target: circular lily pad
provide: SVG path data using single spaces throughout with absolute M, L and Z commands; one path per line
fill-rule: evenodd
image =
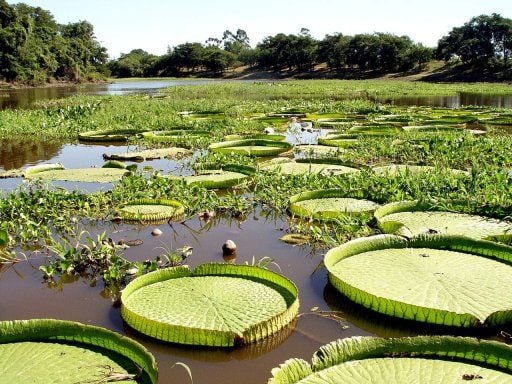
M 270 162 L 262 166 L 262 170 L 277 171 L 285 175 L 294 175 L 308 173 L 320 173 L 329 175 L 336 174 L 344 174 L 348 173 L 359 172 L 359 170 L 355 168 L 340 164 L 334 164 L 315 162 L 311 161 L 314 159 L 307 159 L 303 161 L 299 160 L 286 159 L 285 161 Z
M 476 215 L 452 212 L 440 211 L 432 204 L 415 201 L 406 201 L 387 204 L 377 210 L 375 213 L 379 227 L 383 232 L 410 237 L 427 233 L 435 233 L 465 236 L 480 239 L 501 241 L 512 237 L 512 223 Z
M 336 153 L 344 151 L 342 149 L 330 146 L 322 145 L 309 145 L 298 145 L 294 148 L 299 152 L 303 153 L 307 156 L 311 156 L 311 157 L 315 156 L 336 155 Z
M 84 182 L 107 183 L 117 182 L 130 171 L 125 169 L 111 168 L 91 168 L 69 169 L 65 169 L 59 164 L 46 164 L 42 166 L 29 167 L 25 172 L 25 178 L 30 179 L 39 179 L 57 181 Z
M 238 345 L 251 343 L 264 338 L 282 329 L 295 318 L 299 307 L 296 287 L 289 280 L 278 274 L 262 268 L 243 265 L 217 264 L 204 264 L 197 267 L 193 272 L 187 267 L 177 267 L 156 271 L 136 279 L 127 286 L 122 294 L 122 316 L 127 323 L 138 331 L 161 340 L 184 344 L 228 347 Z
M 242 173 L 220 170 L 207 170 L 202 172 L 198 175 L 188 176 L 184 178 L 186 183 L 189 185 L 200 185 L 208 189 L 229 188 L 236 185 L 241 183 L 245 179 L 249 176 Z
M 432 236 L 415 238 L 408 241 L 401 237 L 390 235 L 381 235 L 368 238 L 357 239 L 331 250 L 326 254 L 324 262 L 329 272 L 329 279 L 336 289 L 353 301 L 375 311 L 400 318 L 459 327 L 490 326 L 507 323 L 512 320 L 512 294 L 508 288 L 512 283 L 512 268 L 508 263 L 512 262 L 512 247 L 489 242 L 454 236 Z
M 96 382 L 109 382 L 124 379 L 122 383 L 157 383 L 157 370 L 154 358 L 142 345 L 118 334 L 101 328 L 68 321 L 46 319 L 44 320 L 21 320 L 0 322 L 0 373 L 1 381 L 6 383 L 27 384 L 37 383 L 42 384 Z
M 267 140 L 280 141 L 284 141 L 286 137 L 285 135 L 275 134 L 267 134 L 261 133 L 263 134 L 255 134 L 247 135 L 247 136 L 235 134 L 229 135 L 224 136 L 223 140 L 226 141 L 230 141 L 248 139 L 258 139 Z
M 343 216 L 356 214 L 371 213 L 381 205 L 368 200 L 350 197 L 343 191 L 338 189 L 329 189 L 325 190 L 309 191 L 298 194 L 291 197 L 289 208 L 290 212 L 300 217 L 307 218 L 314 218 L 320 220 L 332 220 Z
M 323 137 L 318 137 L 318 144 L 326 146 L 336 147 L 349 148 L 353 147 L 358 144 L 359 140 L 358 141 L 359 136 L 356 134 L 330 134 Z
M 123 220 L 132 221 L 160 221 L 179 218 L 184 212 L 184 206 L 178 201 L 163 199 L 139 199 L 126 204 L 119 208 L 119 214 Z
M 250 176 L 254 175 L 256 170 L 253 166 L 242 165 L 231 163 L 233 164 L 225 164 L 222 169 L 211 169 L 201 170 L 198 175 L 189 176 L 183 177 L 187 185 L 199 185 L 208 189 L 216 189 L 229 188 L 239 184 Z
M 138 129 L 119 129 L 115 130 L 106 130 L 90 131 L 84 132 L 79 134 L 79 140 L 83 141 L 100 142 L 123 142 L 128 141 L 129 138 L 141 133 L 145 131 Z
M 152 149 L 142 151 L 134 152 L 129 152 L 117 154 L 113 154 L 109 155 L 105 154 L 103 155 L 104 159 L 108 160 L 131 161 L 141 161 L 157 159 L 166 158 L 171 158 L 191 154 L 192 151 L 182 148 L 177 147 L 168 148 Z
M 230 153 L 251 155 L 252 156 L 274 156 L 284 152 L 289 151 L 292 147 L 292 145 L 286 142 L 272 140 L 254 139 L 246 139 L 242 140 L 238 140 L 228 141 L 211 144 L 208 148 L 214 152 L 230 154 Z
M 452 384 L 470 381 L 490 383 L 505 383 L 512 382 L 512 366 L 510 362 L 512 357 L 512 348 L 506 344 L 490 341 L 468 338 L 444 336 L 420 336 L 418 337 L 382 339 L 371 337 L 356 337 L 338 340 L 323 346 L 314 354 L 311 364 L 299 358 L 288 360 L 278 368 L 273 369 L 269 384 L 335 384 L 339 383 L 356 384 L 370 383 L 375 384 L 386 384 L 435 383 Z
M 143 139 L 148 141 L 155 142 L 175 143 L 179 142 L 183 142 L 188 139 L 197 139 L 205 137 L 209 135 L 209 131 L 197 130 L 171 130 L 167 131 L 158 131 L 146 132 L 142 133 Z

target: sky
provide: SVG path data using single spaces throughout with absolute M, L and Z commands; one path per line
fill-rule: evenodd
M 408 35 L 415 41 L 434 47 L 439 39 L 454 27 L 461 25 L 476 15 L 498 13 L 505 17 L 512 18 L 512 0 L 337 0 L 210 0 L 23 0 L 22 2 L 49 10 L 54 16 L 57 22 L 63 24 L 84 20 L 90 21 L 94 25 L 96 38 L 106 47 L 111 58 L 117 58 L 122 53 L 127 53 L 133 49 L 141 48 L 151 53 L 161 55 L 170 47 L 187 42 L 204 42 L 210 37 L 221 37 L 224 30 L 244 29 L 250 38 L 251 45 L 255 45 L 265 37 L 279 33 L 298 34 L 303 26 L 309 29 L 312 36 L 320 40 L 327 34 L 338 32 L 348 35 L 360 33 L 387 32 L 399 35 Z M 20 2 L 8 0 L 11 4 Z

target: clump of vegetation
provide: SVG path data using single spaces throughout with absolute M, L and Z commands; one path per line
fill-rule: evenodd
M 39 7 L 33 7 L 22 3 L 10 5 L 3 0 L 0 4 L 0 23 L 2 27 L 2 38 L 0 42 L 0 50 L 2 54 L 0 58 L 0 80 L 22 83 L 33 85 L 43 84 L 50 80 L 55 79 L 73 81 L 92 81 L 105 78 L 107 73 L 105 65 L 108 57 L 106 48 L 102 47 L 94 35 L 93 25 L 86 21 L 81 21 L 64 25 L 58 24 L 50 12 Z

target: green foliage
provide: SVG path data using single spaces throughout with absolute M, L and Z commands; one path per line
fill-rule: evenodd
M 511 373 L 510 359 L 512 352 L 510 346 L 499 342 L 448 336 L 419 336 L 415 337 L 382 339 L 371 337 L 356 337 L 337 340 L 321 347 L 314 355 L 311 363 L 297 358 L 288 360 L 273 370 L 269 384 L 324 383 L 339 382 L 358 383 L 365 380 L 401 383 L 419 382 L 427 376 L 435 381 L 451 383 L 473 380 L 470 374 L 464 375 L 466 370 L 482 372 L 486 378 L 499 377 L 498 381 L 509 381 L 508 376 L 502 376 Z M 417 365 L 423 361 L 432 363 L 423 366 L 394 368 L 393 363 L 409 362 L 415 364 L 413 359 L 417 359 Z M 349 372 L 343 371 L 351 366 L 355 368 Z M 494 370 L 483 370 L 483 366 Z M 461 362 L 466 365 L 457 367 Z M 388 362 L 382 366 L 378 364 Z M 370 362 L 369 366 L 364 362 Z M 341 373 L 342 377 L 337 376 Z
M 119 334 L 103 328 L 69 321 L 49 319 L 34 319 L 32 320 L 17 320 L 0 322 L 0 348 L 4 351 L 1 355 L 2 377 L 9 381 L 20 383 L 29 383 L 35 380 L 41 383 L 48 383 L 55 382 L 55 377 L 65 377 L 75 382 L 94 379 L 98 382 L 125 381 L 135 379 L 145 383 L 156 384 L 158 373 L 155 359 L 147 349 L 137 342 Z M 128 360 L 131 373 L 120 372 L 122 368 L 117 364 L 123 359 Z M 19 358 L 8 359 L 16 355 L 10 353 L 17 353 Z M 23 367 L 17 366 L 22 362 Z M 122 365 L 126 367 L 126 361 Z
M 447 61 L 455 57 L 459 58 L 463 63 L 483 67 L 489 66 L 489 61 L 494 60 L 501 61 L 506 68 L 510 66 L 509 59 L 512 52 L 512 20 L 495 13 L 488 15 L 481 15 L 473 18 L 462 26 L 453 28 L 448 34 L 439 40 L 437 51 L 437 56 Z
M 299 306 L 297 289 L 293 283 L 281 275 L 263 268 L 246 265 L 216 264 L 200 264 L 193 272 L 187 267 L 178 267 L 160 270 L 137 278 L 124 289 L 121 297 L 122 303 L 121 313 L 125 321 L 134 328 L 150 336 L 166 341 L 184 344 L 229 347 L 252 343 L 265 338 L 287 326 L 296 317 Z
M 106 50 L 95 38 L 92 25 L 86 21 L 82 21 L 65 25 L 57 25 L 51 13 L 39 7 L 32 7 L 22 3 L 11 5 L 2 0 L 0 12 L 0 80 L 32 84 L 43 84 L 52 79 L 62 79 L 74 81 L 88 80 L 96 72 L 103 71 L 107 59 Z
M 388 235 L 381 235 L 372 237 L 357 239 L 329 251 L 325 256 L 324 263 L 329 272 L 329 279 L 336 289 L 353 301 L 375 311 L 401 318 L 423 322 L 461 327 L 492 326 L 509 323 L 512 316 L 510 311 L 512 299 L 503 288 L 509 285 L 511 256 L 512 247 L 485 241 L 458 236 L 425 235 L 416 237 L 408 241 L 403 237 Z

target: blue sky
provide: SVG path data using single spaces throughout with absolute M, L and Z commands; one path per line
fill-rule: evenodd
M 108 50 L 111 57 L 118 57 L 120 53 L 126 53 L 135 48 L 141 48 L 155 54 L 165 54 L 167 47 L 190 41 L 204 42 L 208 37 L 220 37 L 225 29 L 235 31 L 239 28 L 246 30 L 253 46 L 267 36 L 279 33 L 298 33 L 302 27 L 307 27 L 315 38 L 322 38 L 329 33 L 340 32 L 347 35 L 368 32 L 388 32 L 400 35 L 408 35 L 414 40 L 434 47 L 439 39 L 455 26 L 461 25 L 472 17 L 481 14 L 499 13 L 505 17 L 512 18 L 512 0 L 359 0 L 355 1 L 339 0 L 256 0 L 252 1 L 234 0 L 167 0 L 26 0 L 22 2 L 49 10 L 60 24 L 88 19 L 94 26 L 97 38 Z M 9 4 L 20 2 L 9 0 Z

